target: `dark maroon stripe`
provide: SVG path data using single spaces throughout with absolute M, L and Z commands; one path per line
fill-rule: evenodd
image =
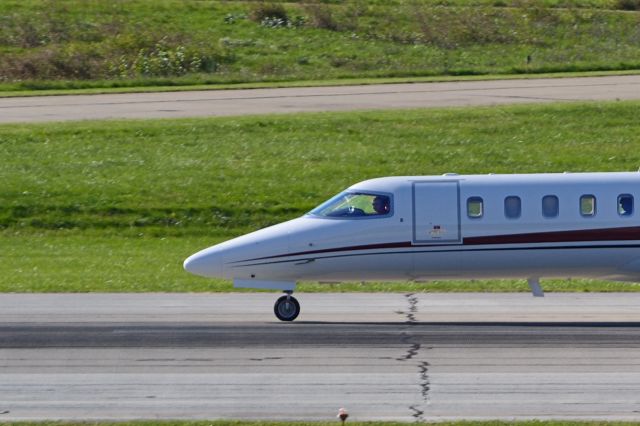
M 617 241 L 640 240 L 640 227 L 626 227 L 622 228 L 613 228 L 582 230 L 562 231 L 530 233 L 484 236 L 464 238 L 463 243 L 465 245 L 500 244 L 541 243 L 575 242 L 596 241 Z
M 516 234 L 496 235 L 464 238 L 463 245 L 481 245 L 504 244 L 537 243 L 593 242 L 598 241 L 619 241 L 640 240 L 640 227 L 626 227 L 622 228 L 613 228 L 582 230 L 560 231 Z M 385 243 L 339 247 L 324 249 L 295 252 L 242 260 L 234 263 L 250 261 L 272 259 L 294 256 L 351 251 L 397 248 L 425 247 L 433 247 L 440 244 L 427 244 L 413 245 L 410 241 L 402 242 Z
M 412 243 L 409 241 L 404 242 L 384 243 L 366 245 L 350 246 L 334 248 L 315 250 L 297 252 L 275 255 L 260 258 L 248 259 L 241 261 L 248 261 L 268 259 L 301 255 L 318 254 L 332 252 L 352 251 L 359 250 L 387 249 L 390 248 L 403 248 L 412 247 Z

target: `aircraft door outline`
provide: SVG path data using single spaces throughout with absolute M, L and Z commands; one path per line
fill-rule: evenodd
M 420 244 L 453 244 L 461 242 L 460 188 L 459 181 L 415 181 L 412 185 L 413 233 L 413 243 Z

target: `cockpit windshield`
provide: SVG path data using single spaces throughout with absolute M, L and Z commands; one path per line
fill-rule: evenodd
M 357 217 L 377 217 L 391 214 L 391 198 L 387 195 L 367 193 L 351 192 L 343 192 L 312 210 L 309 214 L 324 217 L 346 218 Z

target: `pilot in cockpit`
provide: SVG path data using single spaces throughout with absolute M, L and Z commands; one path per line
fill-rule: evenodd
M 375 214 L 382 215 L 388 214 L 390 210 L 390 204 L 389 197 L 385 196 L 381 196 L 379 195 L 374 198 L 372 202 L 372 206 L 375 212 Z

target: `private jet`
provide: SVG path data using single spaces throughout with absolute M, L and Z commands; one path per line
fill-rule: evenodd
M 439 176 L 387 177 L 358 182 L 301 217 L 224 242 L 195 253 L 184 261 L 184 268 L 195 275 L 232 279 L 235 287 L 279 290 L 285 293 L 274 304 L 274 313 L 281 321 L 292 321 L 300 314 L 300 305 L 292 295 L 298 281 L 338 282 L 345 281 L 421 281 L 455 279 L 527 279 L 534 296 L 544 296 L 539 279 L 576 277 L 626 281 L 640 281 L 640 220 L 634 209 L 634 198 L 640 195 L 640 172 L 618 172 L 614 173 L 574 173 L 459 175 L 450 173 Z

